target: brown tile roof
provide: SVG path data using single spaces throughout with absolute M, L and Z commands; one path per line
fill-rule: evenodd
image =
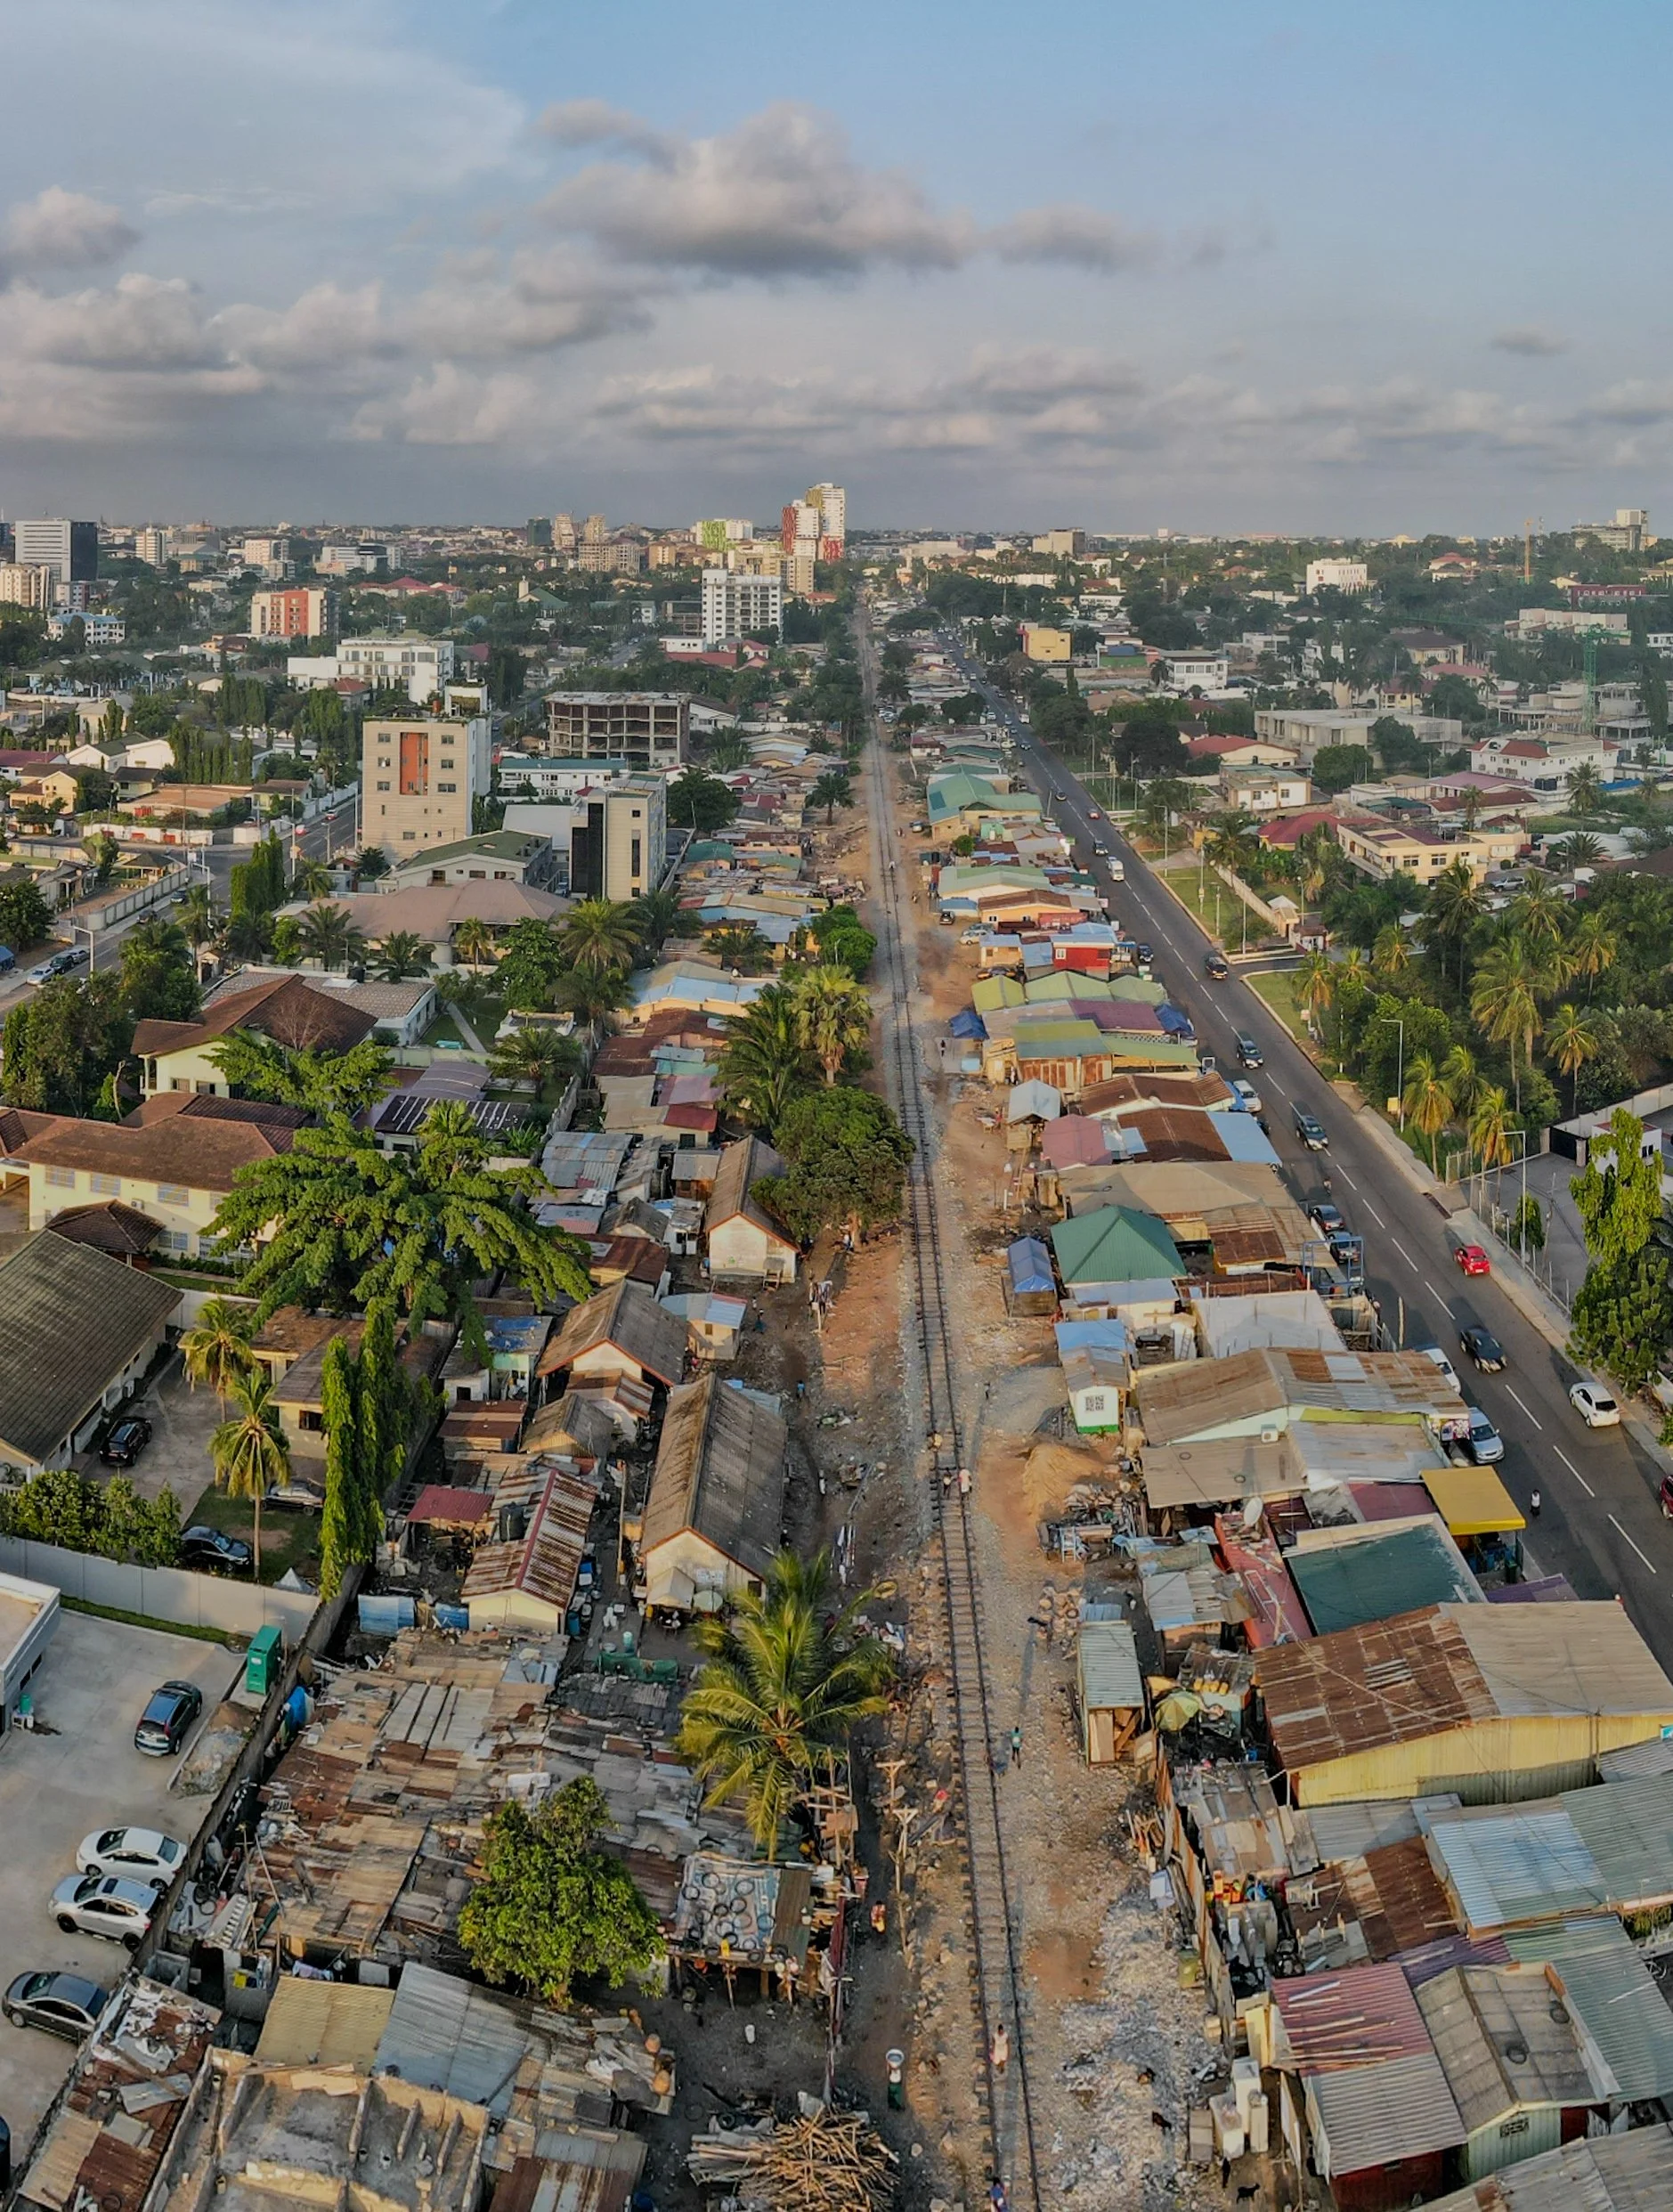
M 240 1100 L 207 1093 L 162 1092 L 153 1094 L 124 1118 L 124 1126 L 146 1127 L 184 1115 L 193 1119 L 247 1123 L 274 1133 L 291 1133 L 308 1125 L 312 1116 L 304 1109 L 267 1101 Z M 277 1149 L 288 1149 L 288 1143 L 280 1141 Z
M 231 1191 L 237 1169 L 288 1150 L 292 1132 L 246 1122 L 189 1118 L 183 1115 L 145 1127 L 65 1118 L 12 1154 L 13 1164 L 40 1164 L 215 1191 Z
M 116 1200 L 67 1209 L 53 1216 L 50 1227 L 53 1234 L 119 1257 L 136 1256 L 148 1251 L 162 1231 L 160 1225 L 140 1210 Z
M 338 995 L 321 992 L 298 976 L 288 976 L 215 999 L 197 1022 L 142 1021 L 136 1026 L 133 1050 L 142 1057 L 164 1055 L 205 1046 L 242 1028 L 261 1034 L 288 1048 L 345 1051 L 370 1037 L 375 1025 L 371 1017 L 342 1002 Z
M 659 1304 L 647 1288 L 628 1277 L 624 1279 L 571 1311 L 541 1356 L 536 1372 L 543 1377 L 569 1369 L 585 1353 L 606 1344 L 622 1354 L 625 1362 L 670 1386 L 679 1382 L 684 1371 L 686 1332 L 683 1324 Z
M 1153 1102 L 1157 1105 L 1207 1108 L 1224 1105 L 1231 1096 L 1229 1086 L 1218 1074 L 1187 1076 L 1159 1073 L 1142 1077 L 1117 1074 L 1105 1081 L 1087 1086 L 1082 1093 L 1079 1111 L 1091 1117 Z
M 0 1108 L 0 1156 L 10 1156 L 33 1137 L 54 1127 L 62 1117 L 52 1114 L 4 1106 Z

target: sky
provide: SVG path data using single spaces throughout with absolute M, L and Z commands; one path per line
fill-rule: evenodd
M 1059 0 L 1048 10 L 971 0 L 850 0 L 818 10 L 563 0 L 61 0 L 6 13 L 8 102 L 0 148 L 0 510 L 144 520 L 514 522 L 561 510 L 672 525 L 715 513 L 767 518 L 819 479 L 848 486 L 849 526 L 1372 534 L 1560 528 L 1632 504 L 1673 532 L 1673 301 L 1662 202 L 1673 12 L 1653 0 L 1608 0 L 1583 14 L 1539 0 L 1365 6 Z

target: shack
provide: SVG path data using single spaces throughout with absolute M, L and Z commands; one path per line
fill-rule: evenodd
M 1084 1753 L 1089 1764 L 1110 1764 L 1121 1758 L 1142 1726 L 1145 1719 L 1145 1685 L 1139 1662 L 1135 1633 L 1121 1605 L 1092 1602 L 1082 1605 L 1077 1641 L 1076 1679 Z
M 1012 1315 L 1049 1317 L 1056 1312 L 1058 1294 L 1050 1251 L 1042 1239 L 1026 1236 L 1014 1241 L 1007 1250 L 1004 1285 L 1008 1309 Z
M 644 1603 L 649 1612 L 718 1612 L 739 1589 L 760 1589 L 782 1540 L 788 1435 L 785 1423 L 753 1395 L 727 1387 L 713 1371 L 671 1392 L 638 1542 L 638 1571 Z

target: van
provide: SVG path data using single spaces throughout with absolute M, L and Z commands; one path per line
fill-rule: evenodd
M 1125 864 L 1120 858 L 1111 857 L 1108 863 L 1108 871 L 1112 879 L 1117 882 L 1125 882 Z

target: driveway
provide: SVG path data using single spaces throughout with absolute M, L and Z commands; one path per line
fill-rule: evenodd
M 6 1840 L 0 1863 L 0 1988 L 28 1969 L 77 1970 L 110 1989 L 127 1969 L 127 1955 L 117 1943 L 59 1931 L 46 1907 L 57 1881 L 75 1870 L 76 1847 L 91 1830 L 118 1821 L 154 1826 L 189 1842 L 214 1800 L 175 1796 L 168 1788 L 178 1762 L 144 1757 L 133 1747 L 133 1731 L 148 1691 L 167 1679 L 191 1679 L 201 1687 L 209 1711 L 235 1680 L 243 1661 L 223 1647 L 63 1610 L 32 1689 L 40 1731 L 14 1730 L 0 1741 L 0 1833 Z M 68 2071 L 73 2047 L 47 2035 L 0 2021 L 0 2110 L 12 2129 L 14 2156 L 20 2156 Z
M 215 1394 L 205 1387 L 193 1391 L 187 1385 L 179 1353 L 173 1351 L 146 1388 L 123 1408 L 123 1412 L 141 1415 L 152 1423 L 153 1437 L 135 1464 L 126 1471 L 140 1496 L 154 1500 L 166 1487 L 173 1490 L 180 1505 L 183 1525 L 189 1522 L 197 1500 L 214 1478 L 210 1441 L 223 1416 Z M 95 1448 L 78 1456 L 77 1465 L 86 1474 L 102 1480 L 116 1470 L 104 1468 Z

